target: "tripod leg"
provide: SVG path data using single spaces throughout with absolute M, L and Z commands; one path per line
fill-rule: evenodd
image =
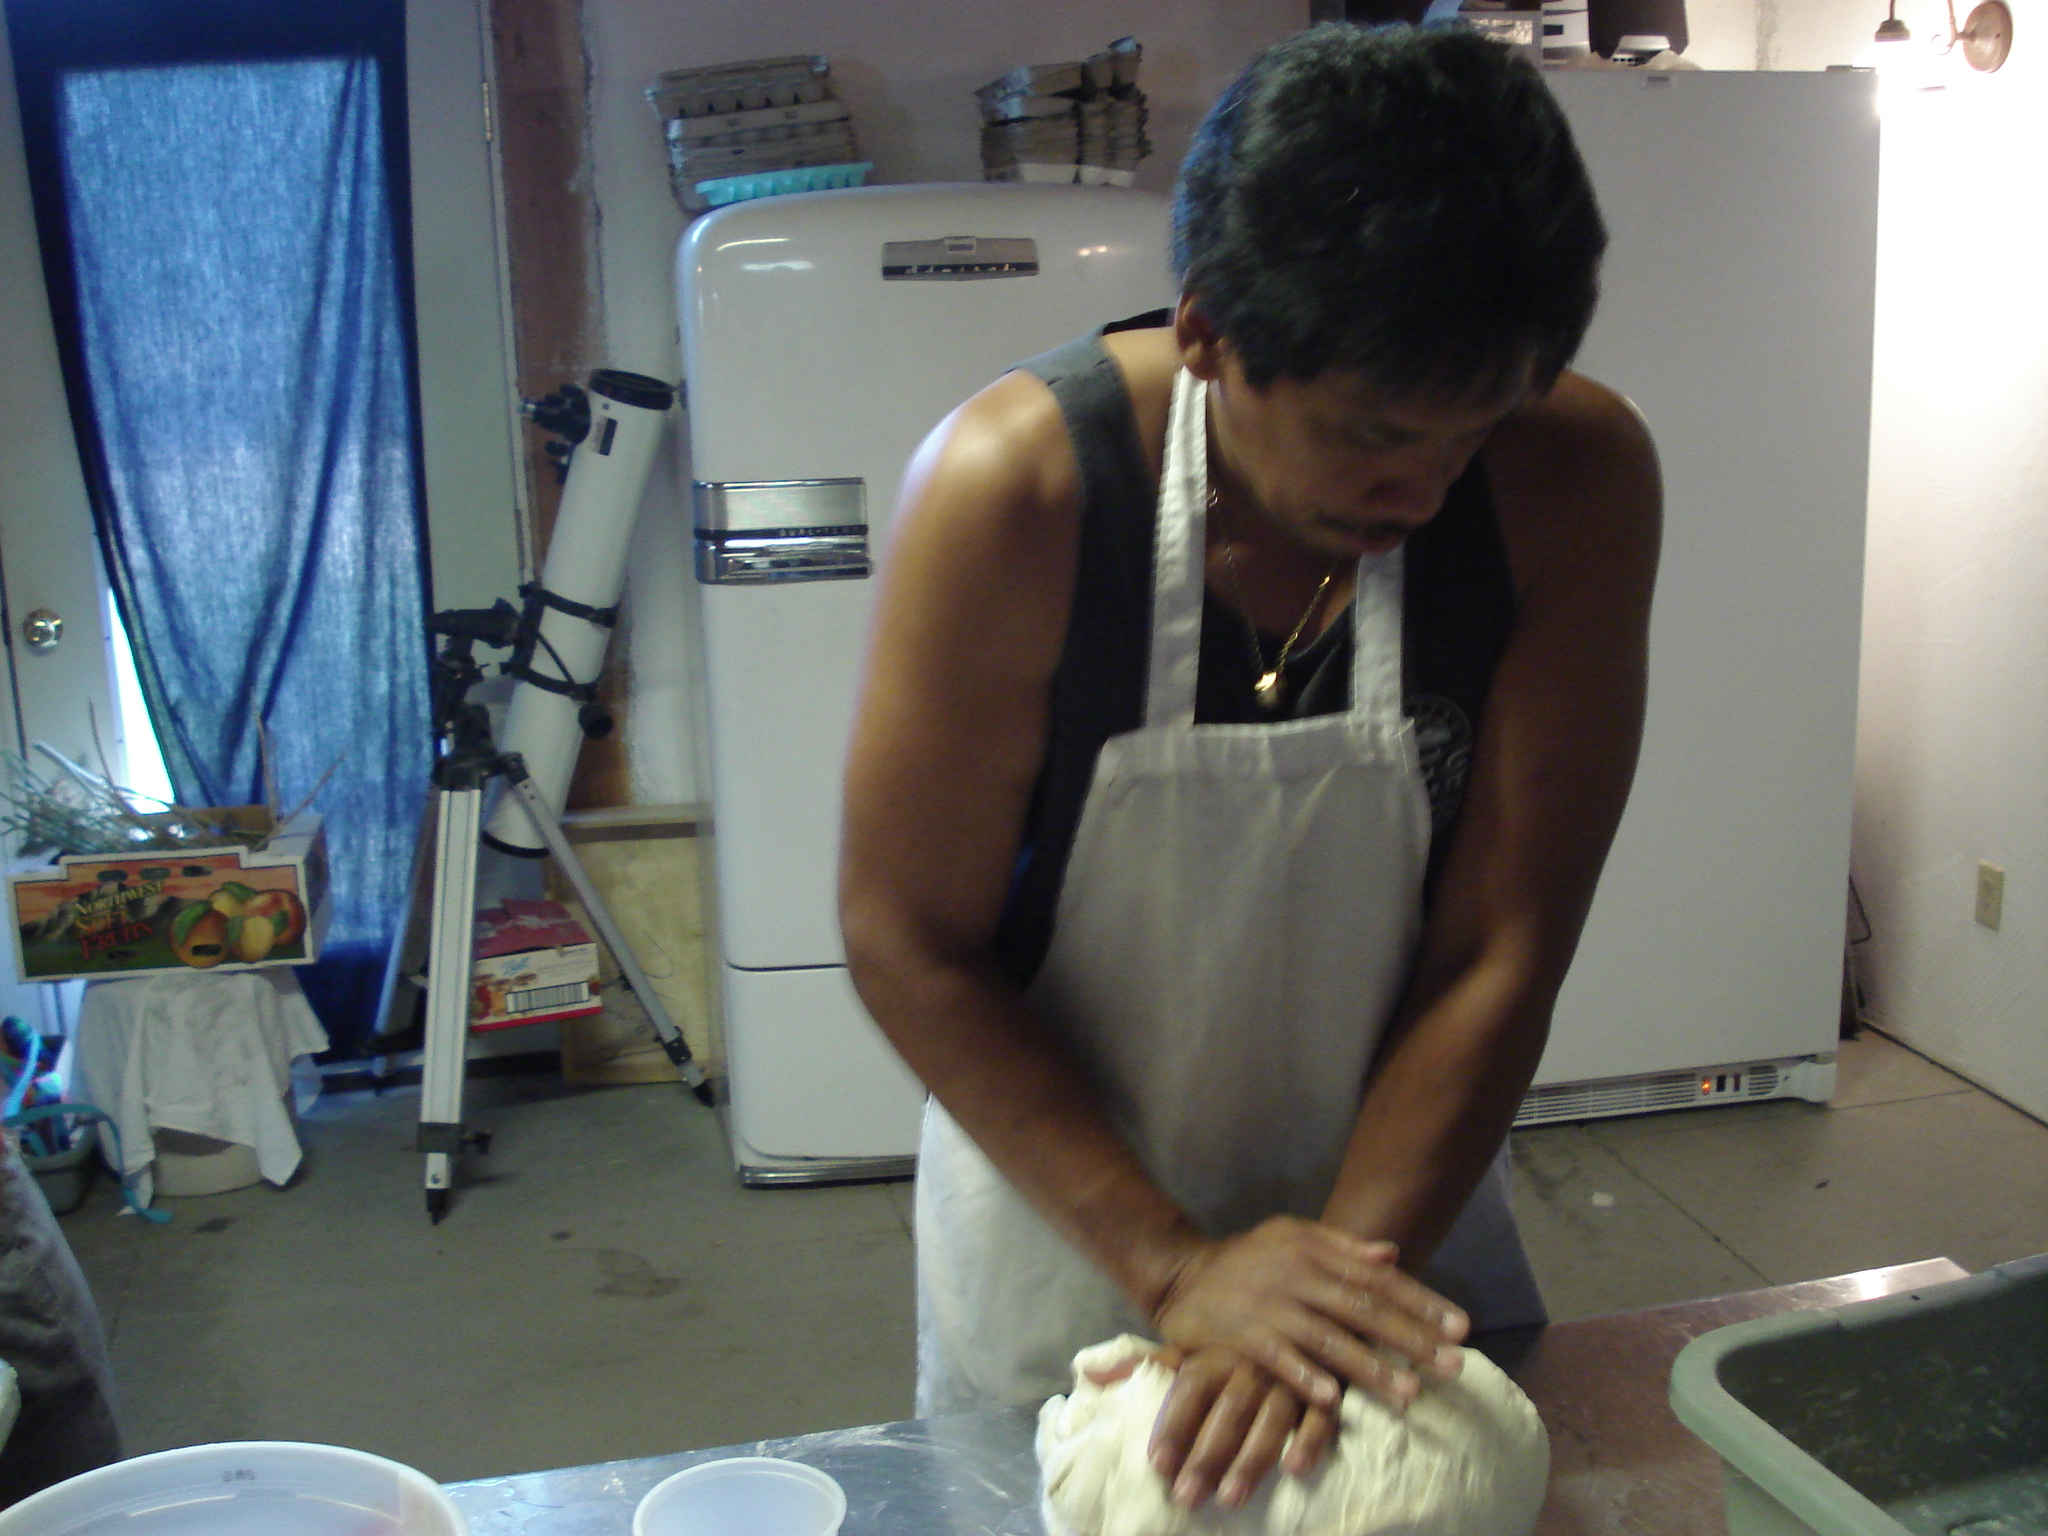
M 599 935 L 612 953 L 629 988 L 645 1008 L 664 1049 L 698 1099 L 708 1106 L 715 1102 L 711 1086 L 625 940 L 550 809 L 521 767 L 507 772 L 508 790 L 519 798 L 554 859 L 575 890 Z
M 468 1034 L 476 869 L 482 789 L 450 790 L 442 791 L 436 837 L 435 879 L 429 934 L 428 998 L 418 1150 L 426 1155 L 425 1190 L 430 1219 L 437 1223 L 447 1210 L 455 1157 L 462 1149 L 463 1076 Z
M 424 795 L 415 844 L 415 855 L 403 907 L 403 918 L 389 954 L 379 996 L 376 1031 L 368 1044 L 377 1054 L 376 1074 L 381 1086 L 396 1053 L 419 1048 L 419 1040 L 411 1037 L 421 1016 L 418 979 L 425 968 L 428 947 L 439 792 L 430 788 Z
M 430 1153 L 427 1157 L 425 1200 L 431 1224 L 437 1225 L 445 1215 L 449 1205 L 452 1158 L 448 1154 Z

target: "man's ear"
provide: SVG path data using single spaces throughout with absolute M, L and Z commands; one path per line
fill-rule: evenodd
M 1200 308 L 1198 296 L 1183 292 L 1175 312 L 1174 328 L 1183 366 L 1194 376 L 1207 382 L 1216 381 L 1222 375 L 1226 343 Z

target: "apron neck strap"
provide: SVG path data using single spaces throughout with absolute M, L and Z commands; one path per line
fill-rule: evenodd
M 1384 555 L 1363 557 L 1356 568 L 1353 604 L 1352 714 L 1355 719 L 1392 730 L 1404 717 L 1403 641 L 1405 547 L 1398 545 Z
M 1206 574 L 1207 450 L 1207 385 L 1183 368 L 1176 374 L 1167 430 L 1157 511 L 1152 622 L 1145 723 L 1149 728 L 1193 726 Z M 1386 555 L 1361 559 L 1357 571 L 1353 606 L 1352 717 L 1392 729 L 1402 719 L 1403 551 L 1399 546 Z
M 1205 575 L 1206 500 L 1208 487 L 1206 433 L 1207 384 L 1182 368 L 1175 377 L 1165 445 L 1157 511 L 1151 644 L 1146 715 L 1148 727 L 1190 727 L 1193 722 Z

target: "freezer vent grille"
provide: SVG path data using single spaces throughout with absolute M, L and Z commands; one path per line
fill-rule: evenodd
M 1530 1091 L 1515 1122 L 1519 1126 L 1557 1121 L 1594 1118 L 1680 1107 L 1692 1103 L 1698 1094 L 1696 1076 L 1688 1071 L 1631 1079 L 1548 1086 Z
M 1771 1062 L 1723 1066 L 1535 1088 L 1527 1095 L 1514 1123 L 1520 1127 L 1556 1122 L 1601 1118 L 1776 1096 L 1782 1080 L 1779 1068 Z

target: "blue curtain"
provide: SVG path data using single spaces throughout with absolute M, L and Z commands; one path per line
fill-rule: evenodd
M 267 725 L 281 798 L 293 804 L 338 760 L 319 798 L 332 854 L 333 921 L 322 962 L 299 973 L 339 1048 L 366 1035 L 406 881 L 431 756 L 416 444 L 400 233 L 393 230 L 388 118 L 374 55 L 59 70 L 49 96 L 68 245 L 77 368 L 97 435 L 96 514 L 151 710 L 180 799 L 219 805 L 262 800 L 257 722 Z

